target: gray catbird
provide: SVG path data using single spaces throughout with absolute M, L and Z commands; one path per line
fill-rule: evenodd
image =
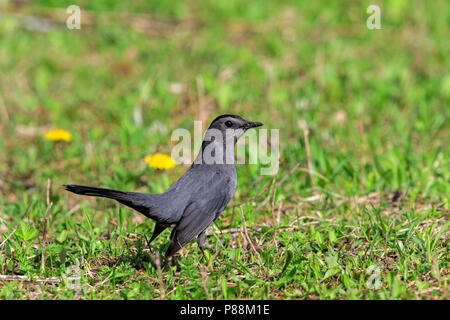
M 165 254 L 167 258 L 171 257 L 186 244 L 196 237 L 199 247 L 203 251 L 206 231 L 225 209 L 235 192 L 237 181 L 236 170 L 234 160 L 234 145 L 238 139 L 247 129 L 264 125 L 259 122 L 252 122 L 235 115 L 225 114 L 214 119 L 205 134 L 201 149 L 194 162 L 186 172 L 168 190 L 161 194 L 152 194 L 129 192 L 79 185 L 65 185 L 66 190 L 82 195 L 101 197 L 113 199 L 136 210 L 146 216 L 156 221 L 156 224 L 150 242 L 154 240 L 162 231 L 169 227 L 173 228 L 170 238 L 170 244 Z

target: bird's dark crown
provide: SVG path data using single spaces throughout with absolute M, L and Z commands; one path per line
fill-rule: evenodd
M 211 127 L 217 122 L 221 119 L 226 118 L 232 118 L 241 120 L 243 121 L 247 121 L 241 117 L 237 115 L 229 114 L 224 114 L 217 117 L 211 122 L 210 127 Z

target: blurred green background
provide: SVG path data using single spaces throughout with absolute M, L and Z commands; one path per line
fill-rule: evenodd
M 1 274 L 60 276 L 73 261 L 96 261 L 93 270 L 103 270 L 103 276 L 86 275 L 85 282 L 96 288 L 77 293 L 56 285 L 41 288 L 40 298 L 300 298 L 368 298 L 446 298 L 448 273 L 447 234 L 450 186 L 448 105 L 450 100 L 449 45 L 450 4 L 446 1 L 240 1 L 236 0 L 166 1 L 0 1 L 0 236 L 4 239 L 23 222 L 38 231 L 28 247 L 15 234 L 0 251 Z M 247 283 L 238 276 L 227 288 L 231 266 L 220 264 L 207 281 L 186 266 L 177 280 L 161 280 L 152 264 L 136 267 L 130 262 L 98 262 L 99 256 L 113 256 L 108 247 L 114 239 L 124 241 L 115 250 L 130 251 L 137 243 L 127 241 L 128 234 L 146 235 L 154 224 L 115 204 L 67 195 L 60 186 L 66 182 L 145 192 L 164 192 L 188 167 L 181 165 L 163 172 L 147 167 L 143 157 L 158 152 L 171 154 L 170 133 L 177 128 L 193 129 L 193 120 L 203 120 L 205 127 L 216 115 L 233 112 L 251 120 L 264 122 L 266 129 L 280 129 L 280 171 L 276 179 L 276 192 L 269 188 L 275 177 L 258 175 L 261 164 L 238 166 L 238 188 L 233 204 L 246 203 L 245 214 L 260 250 L 261 261 L 245 250 L 249 260 L 242 265 L 264 264 L 268 270 L 290 277 L 269 281 L 252 269 L 236 272 L 251 280 L 250 273 L 263 282 Z M 358 230 L 350 247 L 359 262 L 353 261 L 356 274 L 337 275 L 346 268 L 343 257 L 311 266 L 348 236 L 345 225 L 362 226 L 366 223 L 369 231 Z M 379 264 L 389 250 L 396 253 L 392 268 L 385 266 L 382 291 L 368 291 L 359 277 L 364 259 Z M 52 181 L 48 255 L 55 257 L 43 273 L 40 267 L 41 233 L 47 206 L 45 199 L 47 179 Z M 0 282 L 1 298 L 28 298 L 28 287 L 20 282 L 10 285 Z M 370 30 L 366 27 L 367 7 L 373 3 L 381 7 L 381 30 Z M 299 226 L 296 233 L 277 231 L 272 215 L 282 213 L 280 226 L 290 226 L 301 217 L 321 222 Z M 67 7 L 74 3 L 81 8 L 81 30 L 66 29 Z M 42 138 L 46 131 L 57 127 L 72 133 L 73 141 L 53 143 Z M 241 226 L 239 207 L 226 210 L 218 228 Z M 309 178 L 302 121 L 308 125 L 313 181 Z M 181 263 L 189 266 L 196 265 L 197 245 L 191 245 Z M 399 231 L 425 221 L 425 227 L 410 229 L 414 236 Z M 393 194 L 401 195 L 402 205 L 389 206 Z M 399 238 L 407 248 L 404 262 L 397 246 Z M 87 223 L 88 237 L 84 241 L 77 230 Z M 380 218 L 364 220 L 364 210 Z M 330 225 L 336 227 L 337 239 L 329 235 Z M 229 261 L 224 249 L 216 259 Z M 5 249 L 16 245 L 16 256 Z M 253 211 L 251 201 L 263 204 Z M 119 281 L 117 267 L 126 279 Z M 225 234 L 225 244 L 235 242 Z M 169 235 L 159 238 L 162 247 Z M 220 245 L 217 236 L 208 241 Z M 60 254 L 67 251 L 68 263 Z M 80 210 L 71 211 L 80 202 Z M 264 228 L 272 235 L 268 240 Z

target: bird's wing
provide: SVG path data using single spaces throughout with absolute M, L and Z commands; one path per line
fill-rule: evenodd
M 224 204 L 227 199 L 223 198 L 217 198 L 208 202 L 207 204 L 201 203 L 202 201 L 196 203 L 192 203 L 187 209 L 181 220 L 179 222 L 176 227 L 177 237 L 177 241 L 182 245 L 183 245 L 189 242 L 197 236 L 210 225 L 212 224 L 216 217 L 218 212 L 223 210 Z
M 202 232 L 213 223 L 213 222 L 226 207 L 231 198 L 233 193 L 230 192 L 227 183 L 230 181 L 229 180 L 216 182 L 213 186 L 207 186 L 208 190 L 204 197 L 189 203 L 185 209 L 181 218 L 175 228 L 168 251 L 166 252 L 166 256 L 171 256 L 183 246 L 199 235 Z

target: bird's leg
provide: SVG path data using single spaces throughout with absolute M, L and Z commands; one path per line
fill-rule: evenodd
M 204 249 L 204 245 L 205 239 L 206 230 L 205 229 L 197 238 L 197 242 L 200 249 L 205 260 L 206 261 L 207 261 Z
M 171 267 L 176 267 L 175 258 L 174 256 L 173 256 L 169 258 L 169 263 Z
M 199 247 L 205 260 L 206 261 L 207 261 L 206 256 L 204 250 L 204 248 L 203 247 Z
M 171 241 L 167 250 L 166 249 L 165 258 L 165 264 L 168 268 L 173 267 L 177 267 L 177 266 L 174 254 L 182 247 L 179 243 L 176 238 L 176 229 L 174 228 L 171 233 L 170 237 Z M 175 276 L 175 269 L 173 269 L 173 276 Z
M 172 266 L 172 274 L 175 278 L 176 274 L 176 270 L 179 269 L 179 265 L 178 265 L 176 260 L 174 256 L 172 256 L 165 259 L 164 258 L 163 269 L 168 272 L 169 272 Z
M 173 256 L 169 258 L 168 262 L 169 264 L 172 268 L 172 276 L 174 277 L 176 276 L 175 267 L 176 266 L 174 257 Z

